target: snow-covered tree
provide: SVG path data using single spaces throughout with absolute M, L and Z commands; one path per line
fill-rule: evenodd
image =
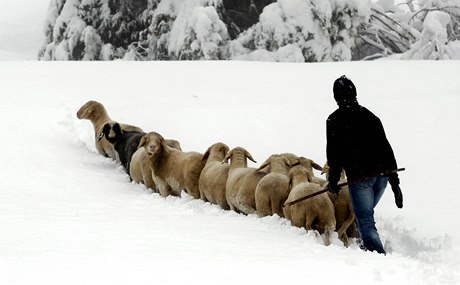
M 348 0 L 350 1 L 336 0 L 327 1 L 317 0 L 279 0 L 266 7 L 260 16 L 258 23 L 240 35 L 231 45 L 231 53 L 234 58 L 240 58 L 254 51 L 263 49 L 275 53 L 282 47 L 291 45 L 301 50 L 305 61 L 309 62 L 351 60 L 351 50 L 355 45 L 355 40 L 358 36 L 360 29 L 364 27 L 368 20 L 370 13 L 369 1 Z M 289 50 L 296 52 L 295 48 Z
M 203 6 L 207 1 L 197 1 L 189 0 L 183 7 L 177 17 L 171 30 L 168 49 L 174 59 L 189 60 L 195 60 L 200 59 L 211 60 L 224 59 L 225 47 L 229 38 L 226 26 L 220 19 L 214 6 Z
M 39 53 L 39 58 L 46 60 L 111 60 L 115 59 L 138 60 L 205 60 L 234 59 L 306 62 L 357 60 L 367 60 L 403 53 L 402 58 L 433 59 L 459 58 L 460 40 L 460 0 L 416 0 L 396 5 L 394 0 L 174 0 L 50 0 L 48 14 L 45 24 L 45 42 Z

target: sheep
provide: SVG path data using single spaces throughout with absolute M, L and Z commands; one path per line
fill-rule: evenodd
M 326 180 L 319 177 L 314 176 L 313 168 L 322 172 L 323 168 L 318 164 L 312 160 L 304 157 L 298 157 L 297 155 L 290 153 L 284 153 L 280 155 L 286 156 L 289 159 L 293 165 L 297 160 L 299 164 L 300 164 L 309 170 L 312 174 L 311 182 L 313 182 L 321 185 L 322 187 L 326 181 Z
M 286 206 L 283 209 L 285 217 L 290 220 L 292 225 L 298 227 L 304 227 L 307 231 L 312 230 L 317 230 L 320 234 L 324 234 L 323 239 L 325 245 L 330 245 L 331 234 L 336 228 L 335 212 L 334 207 L 331 201 L 325 192 L 307 200 L 302 201 L 292 205 Z M 321 186 L 318 184 L 310 182 L 312 173 L 309 170 L 301 165 L 297 165 L 290 168 L 289 175 L 292 187 L 292 188 L 286 201 L 288 203 L 297 199 L 303 197 L 321 190 Z
M 113 145 L 114 148 L 120 161 L 130 177 L 135 182 L 142 182 L 146 183 L 146 187 L 154 189 L 154 184 L 147 172 L 149 168 L 144 169 L 142 165 L 148 163 L 146 160 L 142 151 L 138 151 L 143 137 L 147 133 L 134 131 L 123 131 L 119 123 L 113 122 L 109 122 L 104 125 L 101 133 L 97 139 L 100 140 L 104 138 Z M 167 144 L 180 149 L 180 145 L 178 141 L 174 140 L 166 140 Z M 134 156 L 134 166 L 132 160 Z M 145 171 L 145 176 L 141 173 Z
M 255 196 L 255 190 L 259 181 L 268 173 L 259 171 L 255 168 L 251 168 L 247 167 L 247 158 L 256 163 L 252 156 L 248 151 L 241 147 L 236 147 L 227 153 L 224 160 L 231 160 L 226 185 L 226 199 L 230 209 L 239 213 L 243 213 L 248 215 L 256 213 Z
M 353 210 L 352 203 L 350 198 L 348 186 L 343 186 L 340 191 L 338 195 L 328 192 L 328 196 L 334 205 L 335 211 L 336 224 L 338 235 L 346 247 L 350 246 L 349 245 L 349 237 L 358 237 L 357 227 L 354 222 L 355 220 L 355 215 Z M 346 172 L 342 171 L 340 180 L 338 184 L 346 182 L 345 173 Z M 323 172 L 328 176 L 329 167 L 328 167 L 327 162 L 323 168 Z
M 155 184 L 153 180 L 148 153 L 144 147 L 142 147 L 143 141 L 141 137 L 138 148 L 132 156 L 131 160 L 129 173 L 131 178 L 133 182 L 138 183 L 142 183 L 148 188 L 157 191 Z M 167 145 L 171 147 L 176 149 L 181 150 L 180 144 L 177 140 L 169 139 L 165 139 Z
M 99 135 L 102 131 L 104 125 L 109 122 L 113 122 L 109 116 L 105 108 L 101 103 L 94 101 L 87 101 L 77 112 L 77 118 L 83 120 L 83 119 L 90 120 L 93 126 L 95 133 L 95 145 L 97 150 L 99 154 L 109 157 L 115 160 L 119 160 L 118 156 L 114 149 L 113 145 L 106 140 L 99 140 L 97 139 Z M 142 132 L 142 129 L 137 127 L 125 124 L 120 124 L 122 130 L 127 131 L 133 131 Z
M 138 148 L 141 139 L 145 134 L 144 132 L 132 131 L 123 131 L 119 123 L 108 122 L 104 125 L 102 131 L 98 137 L 98 141 L 102 140 L 105 137 L 107 141 L 111 143 L 118 154 L 119 159 L 123 166 L 126 170 L 129 175 L 130 173 L 130 166 L 131 158 Z
M 207 149 L 203 157 L 207 161 L 201 173 L 199 180 L 199 185 L 200 197 L 203 201 L 218 205 L 225 210 L 229 210 L 230 208 L 227 202 L 225 189 L 229 168 L 230 167 L 228 163 L 222 163 L 226 154 L 229 152 L 229 147 L 225 144 L 220 142 L 214 144 Z
M 289 159 L 281 155 L 272 155 L 257 169 L 260 170 L 269 166 L 270 172 L 260 180 L 256 187 L 255 194 L 256 209 L 259 216 L 262 217 L 275 214 L 279 215 L 280 217 L 284 217 L 282 206 L 288 197 L 289 191 L 289 182 L 288 173 L 291 163 Z
M 203 154 L 196 152 L 185 152 L 168 146 L 164 138 L 159 134 L 155 132 L 151 132 L 144 135 L 139 147 L 144 147 L 149 154 L 150 166 L 152 172 L 152 176 L 161 196 L 166 197 L 170 195 L 180 196 L 181 191 L 185 190 L 188 194 L 197 199 L 200 199 L 199 184 L 199 178 L 202 170 L 206 163 L 206 159 L 203 159 Z

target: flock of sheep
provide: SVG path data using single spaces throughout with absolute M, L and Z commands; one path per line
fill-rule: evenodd
M 262 217 L 275 214 L 290 220 L 292 225 L 310 230 L 315 230 L 321 234 L 326 245 L 330 244 L 331 232 L 336 231 L 346 247 L 350 237 L 356 237 L 357 232 L 348 190 L 345 186 L 339 194 L 324 193 L 309 199 L 287 206 L 285 204 L 325 188 L 326 180 L 314 176 L 313 169 L 328 173 L 326 164 L 324 168 L 311 160 L 291 153 L 273 154 L 257 168 L 248 167 L 247 160 L 255 161 L 249 152 L 240 146 L 230 150 L 226 144 L 219 142 L 212 145 L 203 153 L 182 151 L 178 141 L 164 138 L 156 132 L 146 133 L 137 127 L 112 121 L 102 103 L 90 100 L 77 111 L 77 118 L 90 120 L 94 127 L 97 149 L 100 154 L 120 161 L 133 181 L 144 185 L 164 197 L 171 195 L 179 196 L 183 190 L 195 198 L 218 205 L 223 209 L 245 214 L 256 214 Z

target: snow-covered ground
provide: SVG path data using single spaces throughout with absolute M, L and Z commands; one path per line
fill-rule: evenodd
M 457 176 L 460 171 L 460 134 L 458 61 L 394 61 L 312 64 L 253 63 L 239 62 L 108 62 L 104 63 L 16 62 L 0 62 L 0 139 L 0 284 L 178 284 L 182 282 L 197 284 L 266 284 L 318 282 L 352 284 L 459 284 L 460 240 Z M 147 131 L 155 130 L 167 137 L 179 140 L 184 150 L 204 152 L 207 147 L 218 141 L 248 149 L 259 163 L 273 153 L 292 152 L 309 157 L 321 164 L 325 161 L 325 119 L 336 107 L 332 95 L 332 82 L 341 74 L 347 74 L 356 84 L 360 103 L 372 110 L 382 120 L 400 166 L 408 169 L 400 175 L 405 204 L 403 209 L 396 209 L 390 188 L 376 209 L 377 226 L 383 241 L 393 252 L 385 256 L 363 252 L 356 245 L 346 249 L 336 237 L 328 248 L 313 234 L 291 226 L 287 220 L 277 217 L 243 216 L 186 196 L 163 198 L 139 185 L 132 184 L 120 164 L 96 154 L 91 122 L 78 120 L 75 114 L 80 106 L 91 99 L 103 102 L 113 119 L 140 126 Z
M 459 284 L 460 240 L 457 176 L 460 171 L 460 133 L 458 61 L 390 61 L 323 64 L 298 64 L 227 62 L 131 62 L 75 63 L 16 61 L 10 60 L 34 60 L 43 40 L 42 29 L 49 0 L 0 0 L 0 205 L 0 284 L 178 284 L 184 282 L 195 284 L 288 284 L 316 282 L 354 284 Z M 405 201 L 403 210 L 396 209 L 390 188 L 376 209 L 377 226 L 384 244 L 393 252 L 386 256 L 363 252 L 354 245 L 345 249 L 336 237 L 331 246 L 325 247 L 318 236 L 290 226 L 287 220 L 277 217 L 262 218 L 240 215 L 186 196 L 162 198 L 139 185 L 132 184 L 120 164 L 96 154 L 91 123 L 77 119 L 75 113 L 82 104 L 91 99 L 103 102 L 114 119 L 140 126 L 147 131 L 153 130 L 180 141 L 184 150 L 204 151 L 208 146 L 218 141 L 248 149 L 259 163 L 271 154 L 289 151 L 309 157 L 320 163 L 325 162 L 325 119 L 336 107 L 331 94 L 333 80 L 345 73 L 357 84 L 359 101 L 379 116 L 382 120 L 400 166 L 408 169 L 400 175 Z

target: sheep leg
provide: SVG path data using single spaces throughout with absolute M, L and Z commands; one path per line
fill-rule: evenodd
M 145 187 L 149 188 L 150 189 L 156 190 L 156 186 L 151 175 L 151 173 L 150 171 L 146 171 L 143 169 L 141 169 L 143 180 Z
M 276 214 L 281 217 L 284 217 L 284 214 L 282 206 L 284 203 L 285 202 L 280 199 L 273 198 L 271 204 L 272 210 L 271 208 L 272 214 Z
M 200 194 L 200 199 L 204 201 L 205 202 L 209 202 L 209 201 L 206 197 L 206 196 L 203 191 L 200 190 L 199 192 Z
M 348 240 L 348 236 L 346 233 L 347 230 L 352 224 L 354 222 L 355 216 L 353 213 L 350 213 L 350 214 L 344 222 L 338 231 L 338 234 L 341 239 L 344 243 L 344 244 L 347 248 L 349 243 Z
M 194 198 L 196 199 L 200 199 L 200 192 L 198 187 L 193 186 L 188 189 L 185 190 L 187 190 L 186 192 Z
M 165 184 L 160 184 L 159 186 L 159 190 L 160 194 L 162 197 L 166 197 L 170 195 L 171 193 L 171 187 L 169 185 Z
M 313 230 L 313 224 L 316 217 L 317 216 L 311 213 L 307 212 L 306 214 L 305 227 L 307 231 Z
M 270 198 L 269 200 L 268 197 L 262 197 L 258 196 L 259 200 L 257 204 L 256 202 L 256 210 L 259 216 L 262 217 L 268 216 L 272 214 L 270 202 Z

